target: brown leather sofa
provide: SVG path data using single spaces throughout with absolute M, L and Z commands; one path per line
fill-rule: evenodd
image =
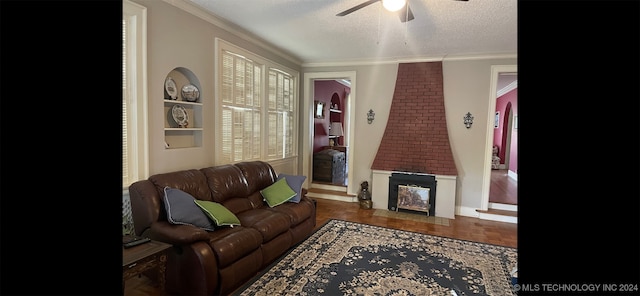
M 190 295 L 226 295 L 231 293 L 312 233 L 316 224 L 316 213 L 314 201 L 306 196 L 306 189 L 302 189 L 300 203 L 287 202 L 272 208 L 264 201 L 260 191 L 275 182 L 278 175 L 270 164 L 260 161 L 254 161 L 158 174 L 132 184 L 129 188 L 135 231 L 137 235 L 172 244 L 174 246 L 167 259 L 166 280 L 166 290 L 167 294 Z M 197 199 L 220 203 L 236 215 L 241 222 L 241 226 L 230 227 L 226 226 L 218 227 L 212 232 L 190 225 L 176 225 L 168 222 L 163 199 L 165 185 L 188 193 Z

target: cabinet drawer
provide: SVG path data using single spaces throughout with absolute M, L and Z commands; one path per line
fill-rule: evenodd
M 152 256 L 147 257 L 123 267 L 123 277 L 125 280 L 136 276 L 146 271 L 154 268 L 158 266 L 160 259 L 159 261 L 160 253 Z

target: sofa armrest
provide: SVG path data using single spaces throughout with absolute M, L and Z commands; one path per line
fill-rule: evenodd
M 176 245 L 186 245 L 194 243 L 198 241 L 204 241 L 208 243 L 209 240 L 209 236 L 205 230 L 191 225 L 179 225 L 171 224 L 166 221 L 158 221 L 152 223 L 148 233 L 149 238 L 171 244 Z
M 215 295 L 215 292 L 219 285 L 219 273 L 217 260 L 208 242 L 197 242 L 195 243 L 176 248 L 168 259 L 166 288 L 167 295 Z

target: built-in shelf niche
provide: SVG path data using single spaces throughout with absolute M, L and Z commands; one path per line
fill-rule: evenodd
M 193 72 L 186 68 L 182 67 L 177 67 L 168 73 L 165 78 L 170 77 L 174 80 L 177 88 L 177 99 L 173 100 L 163 96 L 164 104 L 164 125 L 165 149 L 174 149 L 196 147 L 201 147 L 203 143 L 203 94 L 199 79 Z M 186 110 L 188 121 L 187 127 L 179 127 L 173 118 L 172 113 L 172 108 L 178 104 Z M 191 84 L 197 87 L 200 93 L 200 97 L 194 102 L 190 102 L 183 98 L 181 91 L 182 87 L 189 84 Z M 163 82 L 163 94 L 166 94 Z

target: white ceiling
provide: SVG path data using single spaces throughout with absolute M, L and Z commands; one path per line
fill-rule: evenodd
M 389 62 L 406 62 L 432 60 L 442 60 L 446 58 L 505 57 L 517 57 L 517 0 L 472 0 L 466 1 L 444 0 L 407 0 L 415 19 L 402 23 L 397 13 L 386 11 L 380 1 L 342 17 L 335 15 L 368 0 L 182 0 L 209 13 L 226 25 L 227 29 L 235 30 L 271 44 L 307 66 Z M 517 73 L 504 73 L 499 76 L 497 90 L 510 90 L 517 85 Z M 179 0 L 164 0 L 171 3 Z
M 415 18 L 405 23 L 401 22 L 397 13 L 386 11 L 380 1 L 341 17 L 335 15 L 367 0 L 186 0 L 197 7 L 202 8 L 218 18 L 225 20 L 270 43 L 297 59 L 304 65 L 381 62 L 389 61 L 402 62 L 421 60 L 486 56 L 504 56 L 515 57 L 517 53 L 517 0 L 472 0 L 466 1 L 444 0 L 409 0 L 409 6 Z M 177 0 L 164 0 L 169 2 Z

